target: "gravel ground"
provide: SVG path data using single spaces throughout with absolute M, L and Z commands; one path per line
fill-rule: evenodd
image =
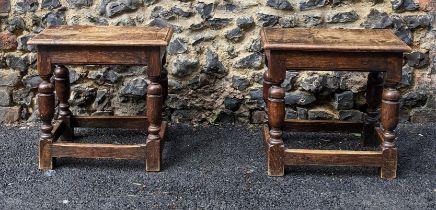
M 379 178 L 378 170 L 374 168 L 350 167 L 287 167 L 285 177 L 267 177 L 266 172 L 266 162 L 260 127 L 248 127 L 229 125 L 206 127 L 194 127 L 187 125 L 171 125 L 169 131 L 163 154 L 162 173 L 145 173 L 143 161 L 115 160 L 59 159 L 55 170 L 43 173 L 37 170 L 37 149 L 38 127 L 0 127 L 0 209 L 178 209 L 364 209 L 436 209 L 436 156 L 435 151 L 436 133 L 435 124 L 417 125 L 407 125 L 401 124 L 399 128 L 398 148 L 399 152 L 398 178 L 394 180 L 383 180 Z M 359 146 L 359 139 L 358 135 L 298 133 L 285 134 L 286 143 L 293 147 L 320 148 L 355 148 Z M 145 133 L 131 130 L 101 129 L 78 129 L 76 133 L 80 141 L 91 140 L 97 142 L 139 143 L 145 141 Z

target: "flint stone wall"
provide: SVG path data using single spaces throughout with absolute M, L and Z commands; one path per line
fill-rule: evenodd
M 400 87 L 403 97 L 401 103 L 401 121 L 426 122 L 436 121 L 436 101 L 434 96 L 436 88 L 436 51 L 434 19 L 436 0 L 364 0 L 360 1 L 348 0 L 259 0 L 255 1 L 235 0 L 172 1 L 156 0 L 0 0 L 0 123 L 23 122 L 35 122 L 38 118 L 36 94 L 40 80 L 35 67 L 36 50 L 26 44 L 29 39 L 49 25 L 101 25 L 174 27 L 175 33 L 167 50 L 168 54 L 166 68 L 169 73 L 169 94 L 165 111 L 166 117 L 173 122 L 214 123 L 260 123 L 264 120 L 263 104 L 261 92 L 262 76 L 265 69 L 263 54 L 259 38 L 260 27 L 353 28 L 387 28 L 393 30 L 397 36 L 413 48 L 413 52 L 404 56 L 403 78 Z M 364 118 L 366 78 L 367 74 L 335 72 L 333 68 L 331 72 L 287 72 L 284 84 L 286 91 L 286 118 L 358 120 Z M 138 66 L 69 66 L 72 91 L 70 99 L 73 113 L 79 115 L 141 115 L 145 113 L 145 98 L 147 83 L 146 68 Z

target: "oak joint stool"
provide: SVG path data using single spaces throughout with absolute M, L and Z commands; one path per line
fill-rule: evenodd
M 83 26 L 55 26 L 47 28 L 41 33 L 31 39 L 28 44 L 36 46 L 38 50 L 37 65 L 38 71 L 42 80 L 38 89 L 38 98 L 40 117 L 42 121 L 39 150 L 39 170 L 53 169 L 55 158 L 69 157 L 78 158 L 98 158 L 137 159 L 145 161 L 147 171 L 160 171 L 161 153 L 167 125 L 162 119 L 162 110 L 163 102 L 167 96 L 168 84 L 167 76 L 163 69 L 165 63 L 166 47 L 172 35 L 172 29 L 166 28 L 142 27 Z M 147 65 L 147 72 L 148 78 L 151 82 L 147 89 L 147 111 L 146 116 L 73 116 L 70 110 L 68 101 L 70 93 L 69 71 L 64 64 L 75 65 Z M 106 144 L 87 144 L 73 142 L 74 127 L 147 129 L 148 135 L 145 144 L 126 145 Z M 53 120 L 56 108 L 54 90 L 59 100 L 59 116 Z M 54 71 L 54 85 L 49 81 Z M 57 141 L 60 137 L 62 141 Z
M 262 28 L 261 33 L 261 39 L 266 55 L 266 64 L 268 68 L 264 74 L 263 93 L 269 124 L 264 126 L 264 140 L 267 147 L 268 175 L 273 176 L 284 176 L 284 165 L 315 165 L 338 166 L 365 166 L 381 168 L 381 178 L 395 178 L 397 167 L 397 149 L 395 145 L 396 134 L 395 129 L 399 121 L 399 105 L 400 93 L 396 88 L 401 79 L 402 74 L 403 52 L 410 51 L 410 47 L 405 44 L 389 30 L 345 29 L 294 29 Z M 287 69 L 297 70 L 370 72 L 368 77 L 366 97 L 367 103 L 367 116 L 364 122 L 359 122 L 332 120 L 311 120 L 285 119 L 285 90 L 280 86 L 284 80 Z M 310 132 L 341 132 L 362 133 L 363 143 L 367 145 L 380 144 L 379 150 L 373 151 L 335 150 L 322 150 L 285 148 L 282 137 L 283 131 Z M 381 103 L 381 127 L 376 127 L 378 113 L 377 109 Z

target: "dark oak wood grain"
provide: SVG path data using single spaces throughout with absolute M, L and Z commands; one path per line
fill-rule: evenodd
M 61 120 L 55 120 L 53 124 L 52 134 L 53 138 L 54 141 L 58 140 L 60 136 L 64 133 L 66 128 L 66 124 Z
M 57 65 L 54 72 L 55 76 L 54 81 L 55 79 L 55 88 L 56 94 L 59 100 L 58 111 L 59 109 L 59 114 L 58 119 L 62 120 L 65 127 L 62 131 L 61 140 L 67 141 L 71 141 L 74 135 L 74 128 L 72 127 L 70 122 L 72 114 L 69 108 L 70 106 L 68 101 L 70 96 L 70 87 L 69 72 L 66 67 L 62 65 Z
M 52 169 L 54 164 L 54 158 L 66 157 L 87 158 L 105 158 L 144 159 L 147 171 L 159 171 L 162 145 L 165 134 L 167 124 L 162 121 L 162 102 L 166 98 L 168 85 L 166 73 L 162 71 L 167 46 L 172 34 L 172 28 L 137 27 L 91 26 L 54 26 L 47 28 L 41 33 L 32 38 L 27 44 L 35 45 L 38 50 L 37 63 L 39 74 L 42 80 L 38 90 L 39 110 L 42 122 L 39 152 L 39 168 L 43 170 Z M 85 117 L 72 116 L 68 101 L 70 93 L 69 71 L 63 64 L 87 65 L 94 64 L 141 65 L 147 65 L 147 74 L 151 83 L 148 87 L 147 102 L 147 116 L 123 117 L 112 116 L 108 117 L 99 117 L 95 116 Z M 74 127 L 114 128 L 147 129 L 148 133 L 147 141 L 139 145 L 85 144 L 61 142 L 56 142 L 61 135 L 65 141 L 73 141 Z M 59 116 L 53 127 L 52 122 L 54 116 L 55 102 L 54 92 L 55 88 L 59 101 Z M 49 81 L 54 72 L 55 86 Z
M 360 151 L 338 150 L 320 150 L 298 149 L 285 149 L 285 165 L 314 165 L 337 166 L 360 166 L 381 167 L 383 162 L 382 159 L 382 152 L 378 151 Z
M 382 96 L 381 115 L 381 122 L 383 129 L 383 141 L 381 147 L 383 154 L 384 163 L 381 169 L 381 176 L 384 178 L 396 178 L 397 160 L 397 149 L 395 144 L 396 134 L 395 129 L 399 121 L 399 101 L 401 97 L 400 92 L 396 88 L 397 84 L 386 80 L 384 87 Z
M 72 26 L 63 25 L 59 26 L 50 26 L 27 42 L 30 45 L 55 45 L 90 46 L 131 46 L 135 47 L 144 46 L 167 46 L 173 32 L 171 28 L 144 27 L 130 26 L 92 26 L 76 25 Z
M 105 65 L 148 65 L 148 57 L 151 50 L 150 47 L 131 47 L 119 46 L 121 47 L 113 46 L 64 46 L 60 47 L 46 46 L 38 46 L 38 50 L 47 50 L 49 51 L 47 55 L 49 57 L 51 64 L 61 64 L 80 65 L 84 64 Z
M 86 158 L 102 158 L 125 159 L 145 159 L 146 155 L 145 144 L 129 145 L 102 144 L 92 144 L 70 143 L 54 143 L 52 146 L 52 157 L 63 157 Z
M 44 72 L 40 72 L 40 76 L 42 80 L 38 87 L 38 101 L 39 113 L 41 121 L 42 120 L 39 150 L 39 169 L 51 169 L 53 166 L 53 160 L 51 154 L 51 146 L 54 141 L 53 134 L 52 135 L 53 126 L 51 122 L 54 116 L 55 103 L 54 90 L 54 85 L 50 81 L 51 75 Z M 42 66 L 38 66 L 38 70 L 43 67 L 47 67 L 44 65 L 40 65 Z
M 39 144 L 39 149 L 38 153 L 39 161 L 39 166 L 38 164 L 39 169 L 44 170 L 48 170 L 53 168 L 54 162 L 51 150 L 51 148 L 53 141 L 48 139 L 40 139 Z
M 270 125 L 269 137 L 268 146 L 268 175 L 273 176 L 283 176 L 284 174 L 283 154 L 284 150 L 284 145 L 282 137 L 282 127 L 284 122 L 285 116 L 285 108 L 284 99 L 285 93 L 284 88 L 280 87 L 279 85 L 273 84 L 269 91 L 268 106 L 268 121 Z
M 291 68 L 294 70 L 305 70 L 328 71 L 360 71 L 365 72 L 385 70 L 388 66 L 386 56 L 392 56 L 392 54 L 386 53 L 362 52 L 350 53 L 334 52 L 314 51 L 304 52 L 298 51 L 296 52 L 281 52 L 282 56 L 285 58 L 285 62 L 286 68 Z
M 410 47 L 405 44 L 389 30 L 351 29 L 299 29 L 263 28 L 260 33 L 263 47 L 265 50 L 267 69 L 263 76 L 263 96 L 266 106 L 266 112 L 268 116 L 268 126 L 264 127 L 264 139 L 267 149 L 268 175 L 273 176 L 282 176 L 284 165 L 321 165 L 344 166 L 366 166 L 381 167 L 381 178 L 396 178 L 397 150 L 395 144 L 396 133 L 395 129 L 398 122 L 400 93 L 395 88 L 401 80 L 402 72 L 403 52 L 410 51 Z M 323 71 L 346 71 L 369 72 L 367 95 L 367 116 L 364 122 L 356 122 L 329 120 L 284 120 L 284 91 L 281 85 L 285 78 L 287 69 L 302 71 L 310 70 Z M 284 148 L 282 136 L 282 131 L 307 132 L 344 132 L 363 133 L 362 138 L 365 145 L 375 144 L 377 138 L 381 144 L 379 151 L 362 151 L 312 150 L 308 149 L 298 150 Z M 383 129 L 374 129 L 377 123 L 378 109 L 381 101 L 381 122 Z
M 318 29 L 296 28 L 263 28 L 261 31 L 261 37 L 263 44 L 263 48 L 269 50 L 285 50 L 308 51 L 329 51 L 368 52 L 403 52 L 412 50 L 394 34 L 389 29 Z

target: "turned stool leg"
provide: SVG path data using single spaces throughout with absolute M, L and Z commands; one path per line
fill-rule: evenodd
M 146 146 L 147 155 L 146 160 L 146 171 L 160 171 L 161 154 L 160 145 L 160 140 L 161 140 L 159 135 L 162 121 L 162 86 L 159 82 L 159 78 L 151 78 L 152 83 L 148 86 L 147 95 L 147 116 L 149 123 L 148 132 L 148 136 Z
M 68 101 L 70 93 L 69 71 L 65 66 L 61 65 L 57 65 L 54 71 L 55 75 L 55 86 L 56 94 L 59 100 L 59 119 L 63 121 L 66 125 L 66 128 L 64 132 L 61 137 L 61 140 L 70 141 L 72 140 L 74 133 L 74 128 L 71 127 L 71 112 L 69 108 L 70 106 Z
M 397 149 L 395 145 L 396 133 L 394 131 L 399 121 L 399 103 L 400 95 L 399 91 L 395 89 L 397 84 L 391 83 L 386 83 L 384 86 L 382 102 L 381 121 L 383 129 L 383 138 L 384 140 L 381 145 L 381 149 L 383 154 L 383 164 L 381 168 L 381 178 L 387 178 L 392 179 L 396 177 L 397 163 Z
M 268 105 L 269 101 L 268 99 L 269 91 L 272 85 L 271 79 L 270 79 L 269 75 L 268 70 L 266 70 L 263 75 L 263 98 L 265 105 L 265 112 L 268 113 Z
M 268 142 L 268 149 L 267 153 L 268 161 L 268 176 L 284 176 L 284 144 L 282 138 L 282 126 L 284 122 L 285 114 L 285 108 L 284 99 L 285 93 L 284 89 L 280 87 L 280 84 L 275 84 L 269 89 L 268 108 L 268 121 L 270 128 L 270 138 Z
M 50 80 L 51 74 L 47 74 L 45 75 L 40 75 L 42 81 L 39 85 L 38 90 L 38 98 L 39 112 L 42 122 L 40 138 L 39 149 L 39 169 L 44 170 L 52 169 L 54 164 L 53 163 L 53 159 L 51 153 L 51 146 L 53 142 L 52 130 L 53 128 L 52 124 L 52 120 L 54 116 L 55 102 L 54 92 L 54 87 Z
M 379 107 L 381 101 L 381 97 L 383 89 L 383 78 L 381 72 L 371 72 L 368 76 L 367 89 L 366 94 L 367 108 L 366 110 L 367 116 L 364 122 L 362 140 L 364 146 L 377 146 L 377 140 L 375 136 L 375 132 L 374 128 L 377 121 L 378 112 L 377 110 Z

